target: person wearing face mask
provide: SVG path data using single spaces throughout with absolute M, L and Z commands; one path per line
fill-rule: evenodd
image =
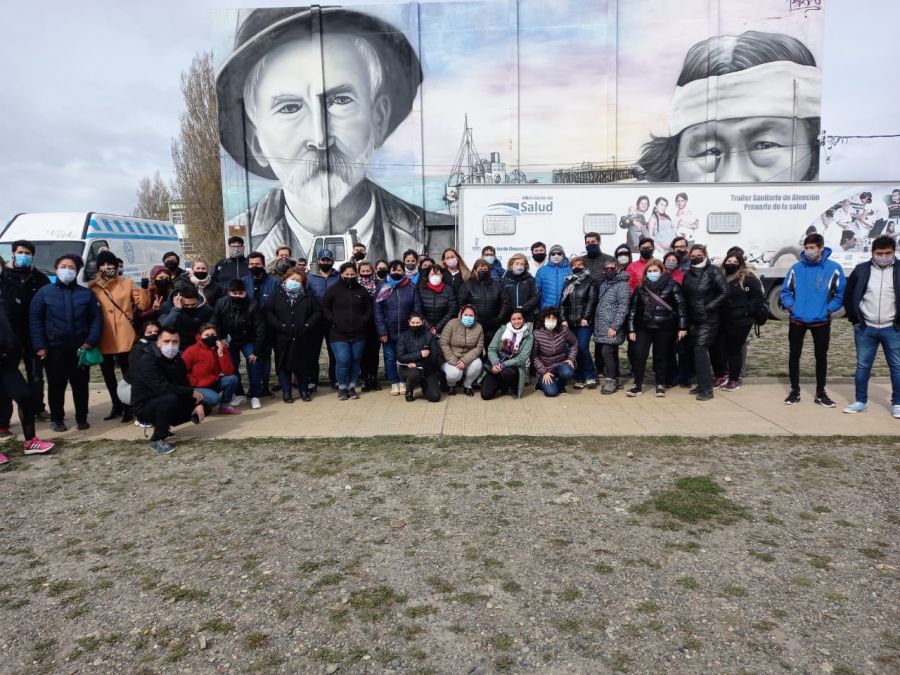
M 164 254 L 162 258 L 163 264 L 170 273 L 173 279 L 177 279 L 185 273 L 185 270 L 180 267 L 180 256 L 176 253 L 171 251 Z
M 784 279 L 781 294 L 782 305 L 789 314 L 789 374 L 791 389 L 784 403 L 792 406 L 800 402 L 799 375 L 801 354 L 807 331 L 812 334 L 815 355 L 816 385 L 815 403 L 827 408 L 834 408 L 835 404 L 826 393 L 827 367 L 827 355 L 830 339 L 831 315 L 842 307 L 846 283 L 842 267 L 830 259 L 831 249 L 825 247 L 823 236 L 814 232 L 805 238 L 800 260 L 791 267 Z
M 142 311 L 138 310 L 138 317 L 141 322 L 153 320 L 158 320 L 162 306 L 173 294 L 173 285 L 171 276 L 164 266 L 158 265 L 152 268 L 148 279 L 142 279 L 141 284 L 142 288 L 146 285 L 149 292 L 150 305 L 148 309 Z M 183 284 L 179 293 L 187 286 Z
M 686 346 L 688 340 L 678 340 L 669 354 L 666 379 L 666 388 L 672 388 L 684 382 L 690 388 L 693 369 L 689 351 Z M 665 271 L 679 286 L 683 284 L 684 274 L 679 257 L 672 250 L 663 255 L 663 264 Z
M 437 403 L 440 399 L 440 343 L 424 317 L 420 313 L 412 312 L 409 318 L 409 330 L 401 334 L 398 340 L 396 352 L 400 376 L 405 385 L 405 399 L 409 402 L 413 401 L 416 387 L 420 386 L 427 401 Z
M 132 422 L 133 417 L 127 405 L 122 404 L 117 394 L 118 381 L 114 373 L 117 364 L 124 378 L 129 367 L 128 354 L 136 338 L 134 327 L 134 309 L 145 310 L 150 308 L 149 292 L 136 286 L 131 278 L 118 276 L 116 258 L 111 251 L 102 251 L 96 258 L 98 275 L 88 285 L 100 305 L 103 322 L 99 348 L 104 356 L 100 369 L 112 403 L 112 410 L 103 420 L 110 420 L 121 417 L 122 423 Z
M 334 253 L 328 249 L 319 250 L 317 262 L 313 271 L 308 274 L 306 281 L 306 290 L 312 295 L 319 307 L 321 307 L 326 292 L 330 287 L 339 283 L 340 275 L 333 267 L 334 259 Z M 338 389 L 335 369 L 336 363 L 334 354 L 328 336 L 328 329 L 324 322 L 320 322 L 316 327 L 316 332 L 311 336 L 313 349 L 317 355 L 313 368 L 311 386 L 313 391 L 317 390 L 320 376 L 320 355 L 323 341 L 326 347 L 328 358 L 328 377 L 330 385 L 333 389 Z
M 571 268 L 562 246 L 554 245 L 550 248 L 548 264 L 538 269 L 535 278 L 537 288 L 541 294 L 541 309 L 559 306 L 566 278 L 571 274 Z
M 491 400 L 496 396 L 508 393 L 517 399 L 522 397 L 527 378 L 527 369 L 533 345 L 533 337 L 532 332 L 526 320 L 526 315 L 522 308 L 516 308 L 511 311 L 509 322 L 502 329 L 497 331 L 487 350 L 488 358 L 481 385 L 481 396 L 483 400 Z
M 449 285 L 453 292 L 458 295 L 463 285 L 470 277 L 470 271 L 465 262 L 455 249 L 447 248 L 442 252 L 441 259 L 441 267 L 443 271 L 445 284 Z
M 532 244 L 530 248 L 531 256 L 529 263 L 529 268 L 534 271 L 534 274 L 547 263 L 546 244 L 539 241 Z
M 496 249 L 492 246 L 486 246 L 482 248 L 481 259 L 483 260 L 489 265 L 492 279 L 500 281 L 504 275 L 505 271 L 501 263 L 496 256 Z
M 612 260 L 607 262 L 604 268 L 604 276 L 597 286 L 597 306 L 593 328 L 593 335 L 595 346 L 600 348 L 600 357 L 605 377 L 601 392 L 606 396 L 623 387 L 620 375 L 619 354 L 619 347 L 625 340 L 625 324 L 628 312 L 631 294 L 628 282 L 628 275 L 616 261 Z
M 331 287 L 326 291 L 321 309 L 325 322 L 329 327 L 329 337 L 336 359 L 336 373 L 339 390 L 338 400 L 358 399 L 359 395 L 356 389 L 360 374 L 367 328 L 373 320 L 373 299 L 365 288 L 360 285 L 355 262 L 349 261 L 342 264 L 339 271 L 341 282 Z
M 374 299 L 383 282 L 376 276 L 374 264 L 367 260 L 363 260 L 358 265 L 358 277 L 360 285 L 369 295 L 373 302 L 373 313 L 365 328 L 365 341 L 360 370 L 361 389 L 363 392 L 381 390 L 378 381 L 378 370 L 381 345 L 374 323 Z
M 629 275 L 629 284 L 633 292 L 642 281 L 644 268 L 649 260 L 653 258 L 655 250 L 655 243 L 653 239 L 648 237 L 642 237 L 639 242 L 638 249 L 639 257 L 626 267 L 626 271 Z
M 231 404 L 239 379 L 235 372 L 232 360 L 228 352 L 229 348 L 227 343 L 219 338 L 217 326 L 210 324 L 206 324 L 201 327 L 194 344 L 184 350 L 182 357 L 191 386 L 202 395 L 204 403 L 211 408 L 217 406 L 219 415 L 240 415 L 240 411 Z
M 293 382 L 297 384 L 301 398 L 305 403 L 311 401 L 310 379 L 313 372 L 314 362 L 318 361 L 320 347 L 317 328 L 321 315 L 318 303 L 306 290 L 307 274 L 296 266 L 287 272 L 281 286 L 266 307 L 266 320 L 274 346 L 283 401 L 287 403 L 293 403 Z
M 383 259 L 378 259 L 375 264 L 375 275 L 378 281 L 382 283 L 386 280 L 389 274 L 389 265 L 388 261 Z
M 501 323 L 502 300 L 500 283 L 493 278 L 489 264 L 480 258 L 474 263 L 472 276 L 462 286 L 458 294 L 459 305 L 471 305 L 475 307 L 484 333 L 485 344 L 489 344 Z
M 683 273 L 687 273 L 690 269 L 691 264 L 688 252 L 690 244 L 688 240 L 683 236 L 676 236 L 672 241 L 670 247 L 672 251 L 677 257 L 680 262 L 679 270 Z
M 513 309 L 520 308 L 524 313 L 527 323 L 533 324 L 536 313 L 540 305 L 541 295 L 534 278 L 529 271 L 529 263 L 524 254 L 518 253 L 510 257 L 507 264 L 507 270 L 501 281 L 501 304 L 500 319 L 501 323 L 508 323 L 510 319 Z
M 578 342 L 578 354 L 576 364 L 576 375 L 574 385 L 575 389 L 594 388 L 597 384 L 597 375 L 590 348 L 593 331 L 598 296 L 596 283 L 588 272 L 583 257 L 573 257 L 570 262 L 572 273 L 566 280 L 562 295 L 561 308 L 563 322 L 575 335 Z
M 207 261 L 203 258 L 198 258 L 193 261 L 191 269 L 186 272 L 175 280 L 173 286 L 173 292 L 179 295 L 186 286 L 193 286 L 197 291 L 202 301 L 201 304 L 207 304 L 214 307 L 217 301 L 225 294 L 225 290 L 217 284 L 213 283 L 209 275 Z
M 242 237 L 238 236 L 231 236 L 228 240 L 228 256 L 217 262 L 212 273 L 212 282 L 220 286 L 224 291 L 228 288 L 228 283 L 234 278 L 244 278 L 247 274 L 248 260 L 244 254 L 244 241 Z
M 279 284 L 282 281 L 287 270 L 296 265 L 291 256 L 291 247 L 284 245 L 277 247 L 275 254 L 277 257 L 268 264 L 267 269 L 268 275 L 274 277 Z
M 66 431 L 64 405 L 66 386 L 71 386 L 75 409 L 75 418 L 78 429 L 83 430 L 90 428 L 88 421 L 89 369 L 78 365 L 78 349 L 96 347 L 100 341 L 103 324 L 100 306 L 94 294 L 76 281 L 78 273 L 84 265 L 79 254 L 65 254 L 55 260 L 56 282 L 42 287 L 35 295 L 29 309 L 29 326 L 33 349 L 38 358 L 43 360 L 48 382 L 48 399 L 52 429 L 57 432 Z
M 391 384 L 391 395 L 403 394 L 399 372 L 397 368 L 396 347 L 399 336 L 408 329 L 408 320 L 412 312 L 422 313 L 421 296 L 417 287 L 410 277 L 405 274 L 404 264 L 399 259 L 390 263 L 390 274 L 375 297 L 375 324 L 379 339 L 383 346 L 385 373 Z
M 894 419 L 900 419 L 900 266 L 896 261 L 896 240 L 888 235 L 881 235 L 872 242 L 872 256 L 870 260 L 857 265 L 848 277 L 844 301 L 847 318 L 853 326 L 854 339 L 857 356 L 855 376 L 855 401 L 843 411 L 849 414 L 866 412 L 868 400 L 868 387 L 872 366 L 877 355 L 878 347 L 882 347 L 891 376 L 891 412 Z
M 601 238 L 599 233 L 595 232 L 590 232 L 584 235 L 585 249 L 585 254 L 581 256 L 582 259 L 588 272 L 595 282 L 599 282 L 603 280 L 604 276 L 604 266 L 609 262 L 616 262 L 614 257 L 602 252 L 601 247 Z
M 449 388 L 448 392 L 451 397 L 457 394 L 456 387 L 462 380 L 464 395 L 474 396 L 473 386 L 481 373 L 482 367 L 482 355 L 484 348 L 484 332 L 477 320 L 477 309 L 472 305 L 464 305 L 461 309 L 458 317 L 449 321 L 442 332 L 440 339 L 440 348 L 445 362 L 442 367 Z
M 158 335 L 160 331 L 160 325 L 154 320 L 149 320 L 142 323 L 136 333 L 138 336 L 129 353 L 128 358 L 129 368 L 118 385 L 117 393 L 121 401 L 131 404 L 131 396 L 132 390 L 131 379 L 128 374 L 134 372 L 139 357 L 145 345 L 158 339 Z M 134 424 L 145 429 L 149 426 L 135 419 Z
M 265 258 L 263 254 L 258 252 L 252 252 L 248 257 L 248 275 L 243 279 L 250 297 L 262 314 L 270 298 L 277 290 L 280 281 L 266 272 Z M 268 338 L 262 342 L 256 342 L 256 353 L 258 360 L 258 369 L 261 380 L 260 397 L 270 399 L 273 395 L 269 385 L 272 373 L 272 350 Z
M 565 384 L 574 379 L 578 348 L 577 340 L 574 334 L 563 324 L 559 310 L 554 307 L 548 307 L 541 312 L 540 325 L 536 325 L 534 333 L 532 353 L 531 357 L 538 377 L 536 388 L 542 391 L 546 397 L 554 397 L 566 393 Z
M 418 284 L 420 279 L 419 256 L 413 249 L 409 249 L 404 252 L 402 258 L 404 269 L 404 274 L 411 279 L 412 284 Z
M 697 384 L 690 392 L 700 401 L 707 401 L 713 398 L 713 379 L 710 350 L 715 348 L 720 325 L 720 312 L 728 293 L 728 285 L 720 268 L 711 264 L 704 245 L 694 244 L 690 250 L 691 270 L 685 275 L 682 287 L 687 304 L 689 324 L 689 339 L 692 352 Z
M 447 323 L 458 314 L 458 299 L 450 286 L 445 281 L 442 270 L 438 267 L 429 268 L 425 277 L 425 283 L 420 286 L 420 292 L 424 317 L 432 335 L 439 335 Z
M 662 259 L 665 271 L 668 274 L 680 285 L 683 285 L 684 273 L 681 267 L 681 261 L 677 255 L 672 251 L 665 253 Z
M 751 329 L 761 313 L 768 314 L 762 283 L 747 264 L 742 253 L 736 250 L 727 254 L 722 264 L 722 270 L 728 283 L 728 294 L 722 307 L 721 326 L 716 347 L 712 354 L 713 371 L 715 376 L 714 387 L 726 392 L 737 391 L 741 386 L 741 373 L 744 367 L 744 348 Z
M 187 345 L 192 344 L 200 326 L 212 321 L 214 308 L 200 302 L 199 294 L 194 287 L 185 287 L 179 296 L 174 294 L 160 308 L 159 322 L 162 328 L 176 330 L 181 338 L 180 344 Z
M 367 255 L 367 247 L 363 244 L 358 242 L 353 245 L 351 257 L 358 264 L 362 261 L 366 259 Z
M 268 348 L 265 320 L 262 308 L 249 296 L 246 285 L 242 279 L 232 279 L 229 283 L 227 296 L 220 299 L 215 306 L 210 322 L 216 326 L 228 350 L 233 366 L 232 372 L 236 375 L 234 406 L 240 405 L 245 399 L 245 391 L 241 382 L 240 367 L 241 357 L 243 355 L 246 367 L 251 409 L 259 409 L 265 380 L 260 354 Z
M 192 386 L 188 378 L 184 361 L 179 357 L 180 343 L 178 333 L 163 327 L 155 342 L 148 342 L 141 351 L 136 364 L 130 371 L 132 386 L 131 398 L 135 416 L 143 424 L 152 425 L 154 430 L 150 440 L 152 450 L 158 455 L 169 454 L 176 448 L 168 439 L 175 434 L 170 429 L 192 420 L 197 425 L 209 414 L 210 408 L 204 401 L 203 394 Z
M 665 397 L 666 371 L 668 363 L 668 355 L 677 341 L 686 337 L 687 317 L 685 300 L 680 287 L 664 270 L 661 261 L 651 259 L 645 266 L 641 283 L 632 295 L 628 316 L 628 338 L 635 346 L 633 362 L 634 386 L 626 392 L 631 398 L 642 394 L 647 361 L 652 346 L 656 397 Z

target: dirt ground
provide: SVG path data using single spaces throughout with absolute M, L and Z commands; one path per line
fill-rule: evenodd
M 154 457 L 143 443 L 66 445 L 49 457 L 12 456 L 12 469 L 0 475 L 2 581 L 0 585 L 0 673 L 234 673 L 254 672 L 443 673 L 536 672 L 896 673 L 900 668 L 900 614 L 898 586 L 900 443 L 889 439 L 793 438 L 630 439 L 602 438 L 556 441 L 550 429 L 545 440 L 505 438 L 405 438 L 183 443 L 172 457 Z

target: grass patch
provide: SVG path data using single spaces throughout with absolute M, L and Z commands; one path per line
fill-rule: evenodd
M 614 567 L 606 563 L 600 562 L 594 564 L 594 570 L 601 574 L 608 574 L 614 572 Z
M 501 590 L 508 593 L 514 593 L 522 591 L 522 586 L 514 580 L 509 579 L 504 581 L 501 585 Z
M 859 548 L 858 551 L 867 557 L 874 559 L 881 559 L 887 556 L 880 548 L 872 547 L 865 547 L 863 548 Z
M 681 577 L 676 579 L 676 583 L 686 589 L 691 590 L 698 590 L 700 587 L 699 583 L 694 577 L 690 576 Z
M 200 625 L 198 629 L 199 632 L 207 632 L 219 634 L 226 634 L 232 632 L 234 629 L 234 624 L 216 618 L 207 621 Z
M 503 633 L 499 633 L 490 637 L 487 642 L 489 646 L 495 649 L 503 651 L 511 649 L 514 643 L 514 639 L 510 635 Z
M 728 597 L 746 597 L 750 594 L 746 588 L 734 585 L 730 585 L 725 587 L 722 591 L 722 595 Z
M 423 617 L 437 612 L 437 608 L 431 605 L 419 605 L 409 607 L 404 610 L 404 614 L 408 617 L 414 619 Z
M 658 493 L 651 499 L 633 507 L 633 511 L 640 514 L 655 511 L 685 522 L 694 523 L 710 521 L 723 525 L 729 524 L 746 517 L 746 509 L 723 496 L 724 489 L 708 476 L 685 476 L 676 479 L 672 488 Z
M 561 594 L 562 600 L 568 602 L 572 602 L 576 600 L 580 595 L 580 591 L 573 587 L 568 587 L 563 590 Z
M 189 601 L 201 602 L 206 600 L 209 596 L 208 592 L 202 590 L 190 588 L 173 584 L 166 584 L 160 588 L 160 592 L 164 599 L 176 602 Z
M 371 621 L 376 621 L 386 615 L 395 604 L 402 604 L 406 602 L 407 597 L 394 591 L 391 587 L 383 585 L 375 588 L 363 589 L 351 593 L 349 599 L 350 606 L 359 612 L 364 619 Z
M 450 598 L 451 600 L 460 604 L 469 605 L 476 605 L 489 601 L 491 596 L 474 592 L 464 592 Z
M 255 650 L 265 646 L 269 638 L 268 634 L 259 632 L 254 632 L 246 635 L 241 639 L 241 643 L 246 651 Z
M 441 577 L 437 576 L 431 576 L 426 579 L 426 583 L 435 591 L 438 593 L 445 594 L 453 593 L 455 590 L 455 586 Z

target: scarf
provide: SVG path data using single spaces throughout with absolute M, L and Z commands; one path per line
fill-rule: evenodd
M 208 276 L 204 279 L 199 279 L 194 276 L 193 272 L 189 273 L 189 278 L 192 284 L 199 290 L 204 289 L 210 282 L 210 277 Z
M 437 285 L 432 284 L 429 277 L 429 280 L 426 285 L 432 291 L 439 294 L 443 291 L 445 284 L 442 277 L 441 282 Z
M 369 294 L 369 295 L 374 297 L 377 289 L 377 283 L 376 285 L 375 275 L 373 275 L 367 279 L 360 276 L 359 278 L 360 284 Z
M 566 299 L 574 290 L 576 286 L 584 282 L 585 280 L 590 278 L 590 274 L 585 271 L 578 275 L 574 274 L 569 275 L 565 278 L 566 284 L 564 288 L 560 303 Z
M 404 276 L 400 281 L 396 281 L 389 276 L 385 279 L 385 283 L 379 291 L 375 299 L 375 302 L 382 302 L 388 299 L 396 288 L 402 287 L 411 284 L 411 277 Z
M 500 356 L 502 361 L 507 360 L 516 354 L 521 343 L 522 339 L 527 332 L 528 328 L 527 323 L 523 324 L 521 328 L 517 329 L 513 327 L 511 323 L 507 323 L 501 338 Z

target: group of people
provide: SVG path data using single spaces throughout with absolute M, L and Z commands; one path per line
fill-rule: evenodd
M 97 276 L 84 287 L 75 280 L 84 263 L 77 254 L 65 254 L 56 261 L 54 283 L 32 266 L 35 244 L 15 241 L 11 265 L 0 264 L 0 438 L 8 439 L 13 400 L 18 404 L 27 453 L 47 452 L 52 446 L 35 435 L 35 417 L 47 418 L 53 431 L 65 431 L 64 394 L 71 386 L 77 428 L 88 429 L 88 372 L 84 351 L 99 350 L 101 371 L 113 404 L 105 420 L 118 419 L 152 429 L 151 444 L 157 454 L 173 452 L 171 428 L 192 419 L 197 424 L 213 411 L 234 416 L 247 398 L 253 410 L 279 390 L 285 404 L 311 401 L 318 388 L 320 355 L 324 342 L 328 356 L 328 381 L 340 401 L 358 399 L 361 392 L 381 389 L 377 369 L 382 358 L 391 394 L 413 401 L 419 388 L 430 402 L 459 393 L 488 400 L 505 395 L 522 398 L 529 380 L 547 397 L 599 386 L 607 396 L 625 388 L 618 351 L 624 343 L 633 379 L 626 395 L 641 396 L 649 379 L 646 366 L 652 353 L 652 390 L 658 398 L 680 384 L 700 401 L 712 400 L 715 388 L 731 393 L 741 388 L 746 342 L 753 325 L 765 323 L 768 311 L 762 284 L 738 247 L 729 250 L 719 266 L 712 263 L 705 248 L 676 235 L 661 254 L 654 238 L 640 237 L 636 259 L 627 243 L 608 255 L 602 251 L 599 233 L 584 236 L 585 253 L 569 258 L 560 245 L 533 244 L 530 257 L 516 252 L 502 266 L 492 246 L 485 246 L 470 269 L 456 249 L 446 248 L 437 260 L 408 249 L 400 259 L 369 261 L 363 244 L 354 245 L 351 259 L 336 268 L 333 251 L 321 250 L 310 267 L 283 245 L 269 264 L 259 251 L 245 256 L 241 237 L 229 239 L 229 256 L 212 267 L 199 258 L 186 271 L 172 252 L 139 283 L 121 275 L 120 261 L 108 250 L 97 255 Z M 831 315 L 844 306 L 853 325 L 857 348 L 856 401 L 845 412 L 865 411 L 868 379 L 878 346 L 884 349 L 892 372 L 894 418 L 900 416 L 900 279 L 892 237 L 876 238 L 870 261 L 859 265 L 847 281 L 818 233 L 807 235 L 799 260 L 785 278 L 780 299 L 790 315 L 789 341 L 790 405 L 800 402 L 799 362 L 806 333 L 812 334 L 816 360 L 816 404 L 835 407 L 826 390 Z M 43 371 L 47 375 L 49 414 L 43 408 Z

